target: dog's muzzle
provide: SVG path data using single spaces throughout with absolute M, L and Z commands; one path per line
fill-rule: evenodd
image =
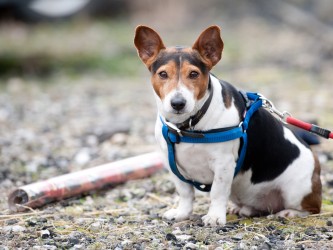
M 183 108 L 184 110 L 184 108 L 186 104 L 186 99 L 185 101 L 184 97 L 178 95 L 171 99 L 170 103 L 172 108 L 177 111 L 181 111 Z
M 176 96 L 172 98 L 170 102 L 171 106 L 175 111 L 179 111 L 183 110 L 186 104 L 186 100 L 180 95 L 176 95 Z

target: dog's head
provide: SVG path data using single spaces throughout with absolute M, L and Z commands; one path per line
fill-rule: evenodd
M 139 56 L 151 73 L 151 81 L 155 92 L 158 98 L 158 104 L 160 112 L 170 121 L 191 115 L 198 109 L 198 104 L 204 97 L 208 87 L 209 77 L 209 72 L 214 65 L 216 65 L 221 58 L 223 47 L 223 42 L 220 35 L 220 28 L 217 26 L 212 26 L 203 31 L 191 48 L 189 48 L 179 46 L 166 48 L 160 36 L 151 28 L 144 26 L 138 26 L 136 29 L 134 43 L 137 49 Z

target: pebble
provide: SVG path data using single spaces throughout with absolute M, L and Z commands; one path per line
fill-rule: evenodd
M 189 250 L 194 250 L 199 249 L 199 246 L 193 243 L 190 242 L 188 243 L 184 246 L 184 249 Z
M 111 142 L 116 145 L 122 146 L 125 145 L 128 138 L 128 137 L 129 136 L 124 133 L 118 133 L 114 134 L 111 138 Z
M 184 233 L 178 228 L 177 228 L 173 231 L 171 232 L 175 235 L 179 235 Z
M 4 232 L 8 233 L 10 232 L 17 233 L 26 231 L 26 228 L 22 226 L 18 225 L 11 225 L 9 226 L 5 226 L 3 229 Z
M 116 223 L 120 224 L 124 224 L 126 221 L 123 216 L 120 216 L 120 217 L 116 219 Z
M 88 148 L 83 148 L 75 155 L 74 160 L 78 165 L 83 165 L 87 163 L 91 160 L 90 152 Z
M 175 236 L 177 240 L 182 241 L 182 242 L 187 241 L 193 237 L 190 235 L 177 235 Z
M 50 231 L 46 229 L 47 230 L 41 230 L 40 234 L 42 239 L 46 239 L 50 237 Z
M 246 249 L 246 244 L 245 244 L 242 242 L 241 242 L 237 245 L 237 249 L 241 250 Z
M 130 247 L 133 243 L 131 240 L 125 240 L 121 242 L 121 245 L 126 248 Z
M 326 223 L 327 226 L 332 226 L 333 224 L 333 222 L 330 220 L 329 219 Z
M 37 223 L 37 219 L 32 218 L 28 220 L 26 221 L 28 222 L 26 222 L 28 226 L 32 226 L 32 227 L 37 225 L 38 221 Z
M 262 244 L 258 249 L 259 250 L 270 250 L 271 249 L 271 245 L 268 243 L 266 242 Z
M 244 234 L 241 233 L 237 234 L 231 237 L 231 239 L 236 240 L 234 241 L 239 241 L 243 239 L 243 235 Z
M 90 225 L 90 230 L 94 232 L 97 232 L 101 229 L 102 225 L 100 222 L 95 222 Z
M 227 223 L 225 226 L 217 228 L 216 231 L 216 233 L 220 234 L 223 233 L 228 232 L 235 229 L 236 227 L 237 229 L 237 226 L 232 224 L 228 225 Z
M 77 245 L 80 241 L 78 238 L 74 237 L 71 237 L 71 235 L 68 239 L 69 243 L 73 245 Z
M 81 244 L 77 244 L 73 246 L 73 249 L 85 249 L 85 246 Z
M 13 225 L 18 223 L 19 221 L 16 219 L 9 219 L 11 220 L 7 220 L 6 223 L 8 225 Z
M 177 239 L 175 235 L 171 233 L 167 233 L 169 234 L 166 234 L 166 240 L 169 241 L 177 241 Z

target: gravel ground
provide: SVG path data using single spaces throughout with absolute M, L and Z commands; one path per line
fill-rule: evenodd
M 123 185 L 94 192 L 55 203 L 25 213 L 11 214 L 6 203 L 8 193 L 15 188 L 25 184 L 136 155 L 157 150 L 153 135 L 155 115 L 154 101 L 144 66 L 139 64 L 143 68 L 134 76 L 116 76 L 100 71 L 81 72 L 75 75 L 60 71 L 46 77 L 27 76 L 7 76 L 1 78 L 0 97 L 0 249 L 190 249 L 333 249 L 333 204 L 331 199 L 333 192 L 333 162 L 330 156 L 333 143 L 325 141 L 314 150 L 320 153 L 322 162 L 322 178 L 324 186 L 323 214 L 304 218 L 288 219 L 267 217 L 251 218 L 240 218 L 228 215 L 228 223 L 222 227 L 204 227 L 200 218 L 208 209 L 209 197 L 198 192 L 193 215 L 190 220 L 178 223 L 161 220 L 161 214 L 175 204 L 174 187 L 165 171 L 143 180 L 131 181 Z M 295 51 L 298 47 L 292 47 L 293 54 L 280 64 L 274 61 L 283 50 L 294 45 L 279 43 L 275 53 L 266 47 L 258 49 L 256 57 L 249 52 L 246 57 L 234 57 L 226 54 L 224 66 L 218 67 L 215 73 L 245 89 L 256 90 L 271 98 L 280 109 L 286 109 L 300 118 L 315 118 L 323 126 L 333 126 L 331 73 L 327 65 L 331 62 L 322 62 L 320 72 L 311 73 L 311 64 L 285 65 L 286 61 L 302 61 Z M 237 35 L 248 32 L 250 28 L 245 21 L 238 26 L 237 32 L 229 34 L 232 41 L 244 41 Z M 303 35 L 282 31 L 277 34 L 276 40 L 295 41 Z M 229 46 L 229 53 L 241 54 L 247 49 L 236 42 L 233 46 L 239 46 L 240 52 Z M 260 29 L 262 33 L 256 33 L 257 39 L 271 28 L 261 23 Z M 304 51 L 311 46 L 311 42 L 302 42 Z M 249 38 L 247 46 L 253 46 L 257 40 Z M 235 59 L 245 62 L 236 66 L 232 63 Z M 264 44 L 272 44 L 271 40 L 266 37 Z M 255 64 L 250 63 L 253 57 L 258 58 Z M 309 62 L 317 62 L 308 55 Z M 260 59 L 264 54 L 267 62 Z

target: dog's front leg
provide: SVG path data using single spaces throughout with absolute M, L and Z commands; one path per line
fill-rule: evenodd
M 173 181 L 175 185 L 177 191 L 179 195 L 179 202 L 177 208 L 166 211 L 163 216 L 165 219 L 170 220 L 180 221 L 188 219 L 189 217 L 192 213 L 193 209 L 194 191 L 193 186 L 184 182 L 179 179 L 174 175 L 172 175 Z
M 203 223 L 207 226 L 224 225 L 226 222 L 226 212 L 228 201 L 230 195 L 232 182 L 234 173 L 235 161 L 234 157 L 230 156 L 231 157 L 223 157 L 223 160 L 214 160 L 212 163 L 212 169 L 214 169 L 214 178 L 210 194 L 211 202 L 209 209 L 208 214 L 202 217 Z

